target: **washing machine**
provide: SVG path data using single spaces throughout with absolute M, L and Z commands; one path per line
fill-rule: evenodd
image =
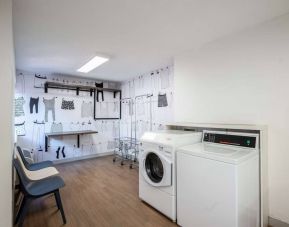
M 260 190 L 259 184 L 260 180 L 259 175 L 259 138 L 258 134 L 212 131 L 203 131 L 202 143 L 181 147 L 177 153 L 177 221 L 180 226 L 187 227 L 199 226 L 206 227 L 260 227 Z
M 178 147 L 199 142 L 202 140 L 202 132 L 194 132 L 174 130 L 162 130 L 164 131 L 151 132 L 147 132 L 142 136 L 139 157 L 139 198 L 144 201 L 174 221 L 176 221 L 176 173 L 175 152 Z

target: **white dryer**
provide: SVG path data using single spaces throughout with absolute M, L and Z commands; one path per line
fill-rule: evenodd
M 195 132 L 172 130 L 162 130 L 164 131 L 151 132 L 147 132 L 142 136 L 139 157 L 139 197 L 144 201 L 174 221 L 176 221 L 176 174 L 175 151 L 178 147 L 199 142 L 201 141 L 202 136 L 202 132 Z
M 180 226 L 187 227 L 199 226 L 206 227 L 260 227 L 260 221 L 259 159 L 258 135 L 245 133 L 204 131 L 202 143 L 181 147 L 177 153 L 177 221 Z

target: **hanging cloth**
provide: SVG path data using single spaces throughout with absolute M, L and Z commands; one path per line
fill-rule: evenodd
M 43 102 L 45 106 L 45 122 L 48 122 L 48 112 L 51 111 L 52 113 L 52 117 L 54 122 L 55 120 L 55 97 L 51 99 L 47 99 L 43 98 Z
M 158 97 L 158 107 L 167 107 L 168 105 L 167 98 L 166 94 L 159 94 Z
M 26 133 L 25 128 L 25 120 L 23 123 L 19 123 L 14 125 L 15 127 L 15 132 L 17 136 L 25 136 Z
M 63 128 L 62 123 L 58 123 L 58 124 L 54 122 L 53 122 L 51 126 L 51 133 L 62 132 L 63 130 Z
M 44 88 L 44 83 L 46 82 L 47 78 L 46 76 L 43 76 L 35 74 L 34 79 L 34 88 Z
M 69 101 L 68 101 L 64 99 L 62 99 L 62 102 L 61 109 L 66 110 L 74 110 L 75 109 L 74 105 L 74 101 L 73 100 Z
M 98 89 L 96 90 L 97 94 L 96 92 L 96 99 L 98 103 L 99 101 L 99 96 L 101 93 L 102 97 L 102 101 L 104 101 L 104 95 L 103 90 Z M 95 86 L 98 88 L 103 88 L 103 82 L 101 83 L 95 83 Z
M 33 112 L 34 109 L 34 105 L 35 107 L 35 112 L 38 113 L 39 98 L 39 97 L 36 98 L 30 97 L 29 108 L 30 106 L 30 114 L 33 114 L 34 110 Z
M 83 100 L 81 107 L 81 116 L 82 118 L 91 117 L 93 116 L 93 111 L 92 102 L 84 102 Z
M 25 116 L 23 115 L 25 115 L 24 111 L 24 107 L 25 101 L 24 97 L 18 97 L 20 98 L 15 98 L 14 101 L 14 105 L 15 117 Z

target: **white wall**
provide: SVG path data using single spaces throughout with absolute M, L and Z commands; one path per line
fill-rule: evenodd
M 1 79 L 0 88 L 1 109 L 0 116 L 0 146 L 1 150 L 0 155 L 0 204 L 0 226 L 12 226 L 12 151 L 13 147 L 12 124 L 12 110 L 14 71 L 14 52 L 12 32 L 12 0 L 2 0 L 0 3 L 0 57 L 0 81 Z
M 217 123 L 236 123 L 265 124 L 269 126 L 269 203 L 270 216 L 289 223 L 289 96 L 289 14 L 272 21 L 210 43 L 198 50 L 186 53 L 175 58 L 175 121 L 182 121 Z

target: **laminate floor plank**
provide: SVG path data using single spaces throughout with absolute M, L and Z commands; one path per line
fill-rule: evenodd
M 136 227 L 140 226 L 145 227 L 169 227 L 177 225 L 161 214 L 143 202 L 138 197 L 138 169 L 129 169 L 128 165 L 120 166 L 119 163 L 113 163 L 111 156 L 62 164 L 56 166 L 64 180 L 66 185 L 60 192 L 67 220 L 66 227 Z M 53 196 L 39 199 L 34 201 L 30 207 L 29 212 L 24 223 L 24 227 L 58 227 L 63 226 L 60 212 L 58 212 L 55 200 Z

